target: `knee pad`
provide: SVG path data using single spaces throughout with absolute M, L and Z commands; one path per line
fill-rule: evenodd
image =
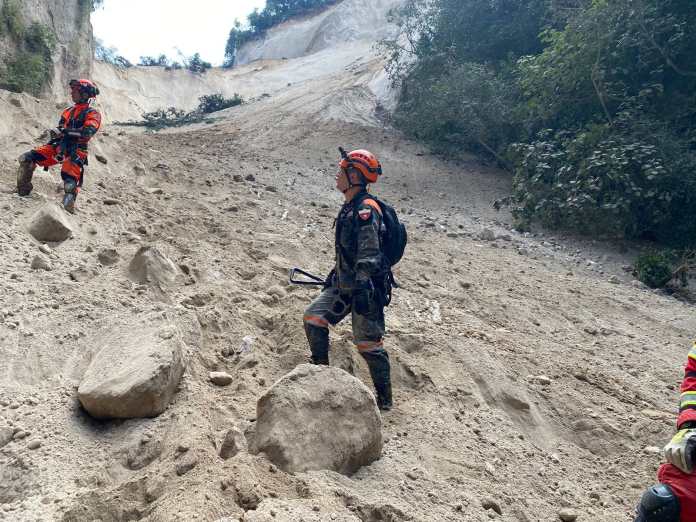
M 643 495 L 637 509 L 637 517 L 635 522 L 679 522 L 680 518 L 680 505 L 678 497 L 674 494 L 673 490 L 666 484 L 658 484 L 648 488 Z
M 76 194 L 77 184 L 76 182 L 71 180 L 72 181 L 65 181 L 64 184 L 64 192 L 67 194 Z

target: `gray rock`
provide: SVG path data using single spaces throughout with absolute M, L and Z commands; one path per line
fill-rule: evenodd
M 264 452 L 271 461 L 287 472 L 297 472 L 326 469 L 345 474 L 350 474 L 378 459 L 382 449 L 381 418 L 373 395 L 362 382 L 344 371 L 336 368 L 304 364 L 299 366 L 275 383 L 257 402 L 257 421 L 255 433 L 250 442 L 250 452 L 255 453 Z
M 214 384 L 218 386 L 227 386 L 232 383 L 234 377 L 224 372 L 209 372 L 209 380 Z
M 495 511 L 498 515 L 502 515 L 502 510 L 499 503 L 494 499 L 490 498 L 486 498 L 481 501 L 482 507 L 487 510 L 491 510 Z
M 97 256 L 100 263 L 105 266 L 108 266 L 116 264 L 120 258 L 119 252 L 112 248 L 100 250 Z
M 538 376 L 534 376 L 532 379 L 536 382 L 542 385 L 546 386 L 551 384 L 552 380 L 548 377 L 544 375 L 540 375 Z
M 95 158 L 101 163 L 105 165 L 108 164 L 108 159 L 104 156 L 100 154 L 95 154 Z
M 496 238 L 495 234 L 491 229 L 485 228 L 478 234 L 478 239 L 485 241 L 494 241 Z
M 32 270 L 40 270 L 51 271 L 53 267 L 48 259 L 44 255 L 38 254 L 33 258 L 31 265 Z
M 47 203 L 31 217 L 28 229 L 30 234 L 36 239 L 41 242 L 62 242 L 73 236 L 73 226 L 66 212 L 55 203 Z
M 155 247 L 150 245 L 141 247 L 136 254 L 129 265 L 129 272 L 131 279 L 142 284 L 148 284 L 165 285 L 174 282 L 178 274 L 178 270 L 175 264 Z
M 175 467 L 177 476 L 181 476 L 187 473 L 196 467 L 198 463 L 198 458 L 194 453 L 190 452 L 183 455 L 177 463 Z
M 154 417 L 163 412 L 171 400 L 185 369 L 184 345 L 173 325 L 167 324 L 158 327 L 156 317 L 149 322 L 144 322 L 138 325 L 125 324 L 106 332 L 100 331 L 95 333 L 96 353 L 84 375 L 78 390 L 78 397 L 83 406 L 94 418 L 127 418 Z
M 14 431 L 12 427 L 2 426 L 0 429 L 0 448 L 4 447 L 13 440 L 13 435 Z
M 228 430 L 221 444 L 219 452 L 219 456 L 224 459 L 228 459 L 235 456 L 241 451 L 245 449 L 247 445 L 245 435 L 237 428 L 235 427 Z
M 564 522 L 573 522 L 577 520 L 579 515 L 576 511 L 570 508 L 564 508 L 559 511 L 558 515 L 560 520 Z
M 35 450 L 41 447 L 42 444 L 40 440 L 35 439 L 35 440 L 30 441 L 27 445 L 27 448 L 30 450 Z

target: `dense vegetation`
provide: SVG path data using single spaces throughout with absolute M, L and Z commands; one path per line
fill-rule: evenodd
M 229 35 L 225 51 L 225 66 L 232 67 L 235 63 L 237 49 L 246 42 L 262 37 L 271 28 L 292 18 L 308 14 L 336 3 L 339 0 L 268 0 L 264 9 L 260 11 L 256 8 L 248 17 L 247 26 L 243 27 L 239 21 L 235 21 Z
M 17 0 L 5 0 L 0 11 L 0 37 L 5 36 L 17 43 L 19 50 L 0 71 L 0 88 L 16 92 L 28 92 L 34 95 L 39 95 L 45 85 L 51 80 L 53 75 L 52 58 L 56 43 L 54 35 L 49 28 L 38 23 L 33 23 L 27 27 L 22 18 Z
M 173 107 L 158 110 L 143 114 L 143 120 L 135 122 L 116 122 L 120 125 L 135 126 L 145 127 L 150 130 L 156 131 L 169 127 L 178 127 L 190 124 L 205 122 L 207 115 L 232 107 L 240 105 L 244 102 L 241 96 L 236 94 L 231 98 L 225 98 L 221 93 L 201 96 L 197 108 L 189 112 Z
M 403 90 L 394 122 L 407 132 L 449 155 L 465 149 L 487 156 L 514 173 L 514 192 L 508 200 L 520 228 L 536 221 L 548 226 L 607 236 L 648 239 L 680 247 L 696 247 L 696 9 L 682 0 L 411 0 L 393 15 L 401 30 L 402 39 L 382 43 L 389 57 L 388 72 Z

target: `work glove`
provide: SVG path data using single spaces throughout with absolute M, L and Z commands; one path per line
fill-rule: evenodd
M 664 455 L 667 462 L 675 466 L 684 472 L 690 474 L 693 470 L 694 452 L 696 449 L 696 429 L 683 429 L 678 431 L 672 439 L 664 448 Z
M 355 311 L 358 315 L 367 316 L 370 312 L 370 306 L 373 296 L 374 290 L 370 281 L 362 283 L 358 283 L 358 287 L 353 292 L 353 306 Z

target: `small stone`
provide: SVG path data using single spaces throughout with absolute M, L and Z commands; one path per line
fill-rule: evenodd
M 652 455 L 661 455 L 662 453 L 662 449 L 656 446 L 648 446 L 642 449 L 645 454 Z
M 112 248 L 104 249 L 100 250 L 97 256 L 100 263 L 105 266 L 108 266 L 116 264 L 120 258 L 119 252 Z
M 559 511 L 558 515 L 560 520 L 564 522 L 572 522 L 576 521 L 578 517 L 578 513 L 574 510 L 570 508 L 564 508 Z
M 277 188 L 269 185 L 265 187 L 265 190 L 269 192 L 275 193 L 277 192 Z
M 33 259 L 30 267 L 34 270 L 39 270 L 50 271 L 52 270 L 52 266 L 49 260 L 44 256 L 38 253 Z
M 502 510 L 498 502 L 491 498 L 486 498 L 481 501 L 482 507 L 487 510 L 491 510 L 495 511 L 498 515 L 502 515 Z
M 16 440 L 21 440 L 25 438 L 29 435 L 26 431 L 23 430 L 19 430 L 15 432 L 13 436 L 13 440 L 18 441 Z
M 103 200 L 103 204 L 107 206 L 111 206 L 120 205 L 120 201 L 116 199 L 111 198 L 107 198 Z
M 31 450 L 35 450 L 41 447 L 41 441 L 35 439 L 35 440 L 30 441 L 27 446 L 27 448 Z
M 3 426 L 0 429 L 0 448 L 2 448 L 13 440 L 13 431 L 14 431 L 11 427 Z
M 195 455 L 188 453 L 182 458 L 182 460 L 176 464 L 176 475 L 181 476 L 191 471 L 199 463 Z
M 220 446 L 219 453 L 220 457 L 224 459 L 232 458 L 247 447 L 246 439 L 243 432 L 237 428 L 235 427 L 228 430 Z
M 621 281 L 617 276 L 613 275 L 609 278 L 609 283 L 614 284 L 620 284 Z
M 241 175 L 235 174 L 233 177 L 233 181 L 236 182 L 243 182 L 243 177 Z
M 95 154 L 95 158 L 101 163 L 105 165 L 108 164 L 108 161 L 106 157 L 100 154 Z
M 470 282 L 460 281 L 459 284 L 463 289 L 469 289 L 473 286 L 472 285 Z
M 41 252 L 47 255 L 52 255 L 55 253 L 54 252 L 47 244 L 43 244 L 39 246 L 40 253 Z
M 544 386 L 552 384 L 552 380 L 548 377 L 544 375 L 534 376 L 533 379 L 534 381 Z
M 210 372 L 209 377 L 210 381 L 214 384 L 218 386 L 227 386 L 232 383 L 233 377 L 225 372 Z
M 247 181 L 251 182 L 255 182 L 256 181 L 255 177 L 251 174 L 248 174 L 244 179 Z
M 478 234 L 478 239 L 485 241 L 494 241 L 496 238 L 495 234 L 491 229 L 485 228 Z

